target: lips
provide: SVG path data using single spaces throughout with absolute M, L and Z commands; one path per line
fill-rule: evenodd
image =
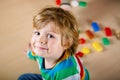
M 36 47 L 37 49 L 44 50 L 48 50 L 48 48 L 42 47 Z

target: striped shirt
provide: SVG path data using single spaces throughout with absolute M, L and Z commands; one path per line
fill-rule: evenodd
M 44 58 L 41 58 L 43 57 L 33 55 L 31 51 L 28 51 L 28 56 L 29 58 L 37 61 L 39 66 L 40 72 L 43 78 L 43 80 L 90 80 L 89 73 L 85 67 L 83 65 L 77 55 L 73 55 L 68 57 L 68 58 L 61 61 L 56 64 L 53 68 L 49 69 L 45 69 L 44 64 Z

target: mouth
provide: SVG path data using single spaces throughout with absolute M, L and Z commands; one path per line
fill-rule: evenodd
M 48 48 L 40 47 L 36 47 L 37 49 L 42 50 L 48 50 Z

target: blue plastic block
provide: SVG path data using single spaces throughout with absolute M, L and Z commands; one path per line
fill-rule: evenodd
M 96 22 L 92 22 L 92 24 L 91 24 L 94 31 L 95 32 L 100 31 L 100 27 L 99 26 Z

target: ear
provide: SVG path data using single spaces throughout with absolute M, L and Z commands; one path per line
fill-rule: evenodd
M 68 49 L 69 47 L 69 43 L 68 42 L 64 44 L 63 45 L 64 49 Z
M 72 41 L 68 39 L 64 41 L 63 45 L 64 49 L 67 49 L 71 47 L 72 43 Z

